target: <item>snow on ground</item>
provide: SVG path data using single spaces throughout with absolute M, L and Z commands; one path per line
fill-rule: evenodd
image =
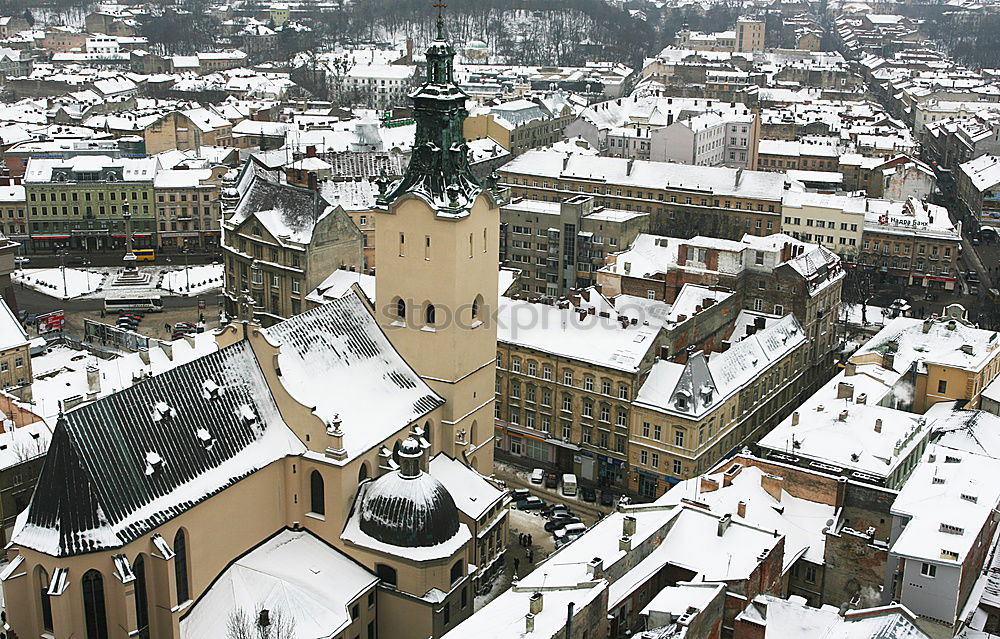
M 864 319 L 865 321 L 864 326 L 884 326 L 888 320 L 888 310 L 876 306 L 869 305 L 865 308 Z M 851 304 L 841 303 L 840 318 L 845 319 L 847 324 L 862 326 L 862 306 L 859 304 Z
M 69 268 L 65 268 L 65 279 L 62 268 L 51 268 L 47 269 L 27 269 L 15 271 L 13 275 L 14 280 L 29 288 L 50 296 L 61 299 L 71 299 L 92 293 L 101 287 L 106 278 L 106 274 L 98 271 Z
M 161 281 L 161 286 L 164 290 L 182 295 L 194 295 L 222 287 L 223 283 L 223 266 L 219 264 L 211 264 L 172 269 L 163 273 Z

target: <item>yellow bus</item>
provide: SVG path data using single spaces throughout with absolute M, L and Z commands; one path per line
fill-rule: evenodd
M 155 261 L 155 253 L 154 249 L 150 248 L 142 248 L 140 249 L 134 249 L 133 252 L 136 258 L 136 261 Z

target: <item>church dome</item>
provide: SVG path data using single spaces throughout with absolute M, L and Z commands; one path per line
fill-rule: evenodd
M 401 547 L 421 547 L 432 546 L 448 541 L 459 531 L 458 510 L 451 495 L 439 481 L 419 468 L 419 462 L 422 452 L 416 440 L 409 438 L 403 444 L 399 452 L 401 468 L 368 483 L 360 505 L 360 527 L 363 532 L 380 542 Z

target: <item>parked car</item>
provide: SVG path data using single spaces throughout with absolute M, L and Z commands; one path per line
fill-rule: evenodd
M 519 500 L 515 504 L 516 508 L 520 510 L 537 510 L 545 507 L 546 501 L 536 496 L 529 496 L 529 497 Z
M 512 491 L 512 500 L 515 502 L 528 497 L 531 496 L 529 489 L 525 488 L 517 488 Z
M 543 510 L 543 515 L 551 518 L 571 514 L 570 510 L 565 504 L 557 503 L 552 503 Z
M 581 521 L 579 517 L 575 515 L 566 515 L 562 516 L 556 517 L 545 523 L 544 528 L 546 532 L 553 532 L 570 524 L 581 523 Z
M 595 489 L 591 487 L 581 487 L 581 493 L 582 499 L 586 502 L 592 503 L 596 502 L 597 498 Z
M 530 480 L 532 484 L 542 484 L 544 480 L 545 474 L 543 468 L 536 468 L 531 472 Z
M 601 490 L 600 502 L 601 506 L 606 506 L 610 507 L 614 505 L 615 499 L 615 495 L 607 490 Z
M 80 256 L 74 256 L 67 259 L 66 264 L 69 266 L 85 266 L 91 263 L 87 258 Z
M 558 474 L 550 472 L 546 474 L 544 486 L 547 488 L 554 489 L 558 487 L 559 478 Z
M 23 256 L 16 256 L 14 260 L 16 265 L 21 266 L 28 264 L 30 262 L 30 258 Z

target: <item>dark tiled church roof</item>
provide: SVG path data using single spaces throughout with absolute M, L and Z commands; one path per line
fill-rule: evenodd
M 246 476 L 280 458 L 305 450 L 282 420 L 248 342 L 242 341 L 65 414 L 57 425 L 33 499 L 15 528 L 13 543 L 59 557 L 119 547 L 130 542 Z

